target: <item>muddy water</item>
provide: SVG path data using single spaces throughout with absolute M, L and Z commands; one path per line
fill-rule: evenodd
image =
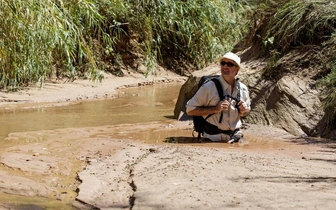
M 6 138 L 9 133 L 33 131 L 50 130 L 64 128 L 71 128 L 92 127 L 112 125 L 129 124 L 153 122 L 171 122 L 175 121 L 173 115 L 174 107 L 182 84 L 166 84 L 164 85 L 159 85 L 130 88 L 124 90 L 120 90 L 116 98 L 111 99 L 88 101 L 80 101 L 74 104 L 63 106 L 55 106 L 35 105 L 29 108 L 0 109 L 0 141 Z M 116 137 L 130 139 L 138 139 L 147 143 L 192 143 L 196 141 L 192 138 L 192 131 L 183 129 L 171 131 L 167 130 L 157 131 L 153 132 L 149 130 L 133 133 L 128 131 L 127 136 L 122 134 Z M 266 139 L 254 138 L 253 136 L 248 138 L 250 143 L 260 145 L 274 144 Z M 223 144 L 212 144 L 218 147 L 227 147 Z
M 128 89 L 124 91 L 122 90 L 115 99 L 111 99 L 83 102 L 66 106 L 43 107 L 35 106 L 34 108 L 24 109 L 19 108 L 6 110 L 7 109 L 0 110 L 0 140 L 3 140 L 9 133 L 44 130 L 63 128 L 87 127 L 136 123 L 156 121 L 162 121 L 173 118 L 173 112 L 176 99 L 178 96 L 181 84 L 173 85 L 158 85 L 147 87 L 141 87 Z
M 5 139 L 11 133 L 33 131 L 50 130 L 64 128 L 71 128 L 92 127 L 112 125 L 129 124 L 152 122 L 169 122 L 176 121 L 173 117 L 173 110 L 182 84 L 166 84 L 164 85 L 159 85 L 131 88 L 120 90 L 116 98 L 111 99 L 88 101 L 80 101 L 74 104 L 63 106 L 52 106 L 38 105 L 28 108 L 22 108 L 0 109 L 0 141 Z M 192 131 L 184 129 L 171 131 L 164 130 L 152 132 L 151 130 L 133 133 L 129 132 L 126 136 L 121 133 L 118 137 L 126 139 L 137 139 L 149 143 L 193 143 L 196 141 L 192 137 Z M 244 146 L 249 149 L 253 145 L 269 147 L 278 146 L 276 142 L 251 136 L 247 139 L 250 144 Z M 223 147 L 229 147 L 225 144 L 206 144 L 206 146 Z M 2 142 L 3 147 L 5 142 Z

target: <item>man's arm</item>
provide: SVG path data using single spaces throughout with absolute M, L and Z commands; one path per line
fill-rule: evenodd
M 196 107 L 196 108 L 186 113 L 190 116 L 200 116 L 207 115 L 211 114 L 216 113 L 216 107 Z

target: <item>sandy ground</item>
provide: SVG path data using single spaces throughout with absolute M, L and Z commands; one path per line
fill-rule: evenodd
M 180 122 L 173 120 L 163 123 L 149 123 L 89 128 L 75 128 L 10 134 L 2 144 L 0 162 L 0 209 L 101 209 L 166 210 L 200 209 L 204 210 L 229 209 L 336 209 L 336 143 L 320 139 L 298 138 L 279 129 L 256 125 L 245 125 L 245 141 L 234 145 L 219 143 L 192 143 L 183 138 L 175 140 L 180 144 L 148 144 L 137 141 L 125 140 L 124 135 L 139 135 L 149 129 L 153 132 L 167 130 L 171 132 L 192 129 L 190 122 Z M 157 82 L 181 81 L 181 77 L 171 74 L 150 78 L 144 78 L 140 75 L 132 75 L 122 78 L 107 76 L 102 84 L 93 84 L 87 81 L 76 81 L 72 83 L 47 83 L 43 89 L 33 88 L 25 89 L 17 93 L 0 93 L 0 109 L 9 109 L 13 107 L 29 107 L 37 104 L 52 105 L 65 105 L 75 101 L 111 97 L 116 93 L 116 88 L 149 84 Z

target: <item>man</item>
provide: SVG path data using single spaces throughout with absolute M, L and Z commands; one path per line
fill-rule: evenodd
M 211 115 L 206 121 L 204 133 L 204 138 L 214 141 L 223 141 L 231 143 L 240 139 L 242 135 L 240 128 L 242 124 L 240 118 L 249 114 L 250 110 L 250 99 L 248 89 L 244 84 L 240 82 L 235 78 L 239 71 L 241 59 L 234 53 L 229 52 L 217 60 L 221 61 L 220 62 L 221 77 L 218 78 L 222 86 L 224 95 L 230 96 L 221 101 L 214 82 L 210 81 L 201 86 L 194 96 L 187 102 L 186 109 L 188 116 L 202 116 L 205 118 L 210 115 Z M 240 100 L 238 103 L 231 98 L 238 98 L 238 90 L 240 93 Z

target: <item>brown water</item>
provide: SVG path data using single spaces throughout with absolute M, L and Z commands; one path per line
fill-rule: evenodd
M 109 99 L 89 101 L 78 101 L 77 103 L 65 106 L 54 106 L 36 105 L 30 108 L 22 108 L 0 109 L 0 141 L 5 139 L 9 133 L 33 131 L 50 130 L 64 128 L 71 128 L 92 127 L 112 125 L 129 124 L 152 122 L 170 122 L 175 121 L 173 115 L 174 107 L 182 84 L 161 84 L 163 85 L 145 86 L 125 89 L 120 91 L 115 99 Z M 153 132 L 149 129 L 144 131 L 134 133 L 128 132 L 126 136 L 122 134 L 119 137 L 126 139 L 136 139 L 144 141 L 148 143 L 195 143 L 195 139 L 192 138 L 192 131 L 183 129 L 179 130 L 170 131 L 166 129 L 165 130 Z M 277 143 L 273 141 L 268 141 L 268 139 L 256 138 L 249 136 L 248 139 L 249 145 L 243 144 L 245 148 L 250 148 L 252 145 L 272 147 L 273 146 L 278 147 Z M 226 144 L 206 144 L 206 146 L 223 147 L 230 147 Z M 2 147 L 5 145 L 3 141 Z
M 7 110 L 0 110 L 0 140 L 3 140 L 9 133 L 44 130 L 63 128 L 90 127 L 97 126 L 111 125 L 157 121 L 162 121 L 173 118 L 173 112 L 176 100 L 178 96 L 181 84 L 157 85 L 146 87 L 133 88 L 120 92 L 117 98 L 93 101 L 80 102 L 67 106 L 41 107 L 35 106 L 35 108 L 23 109 L 19 108 Z

